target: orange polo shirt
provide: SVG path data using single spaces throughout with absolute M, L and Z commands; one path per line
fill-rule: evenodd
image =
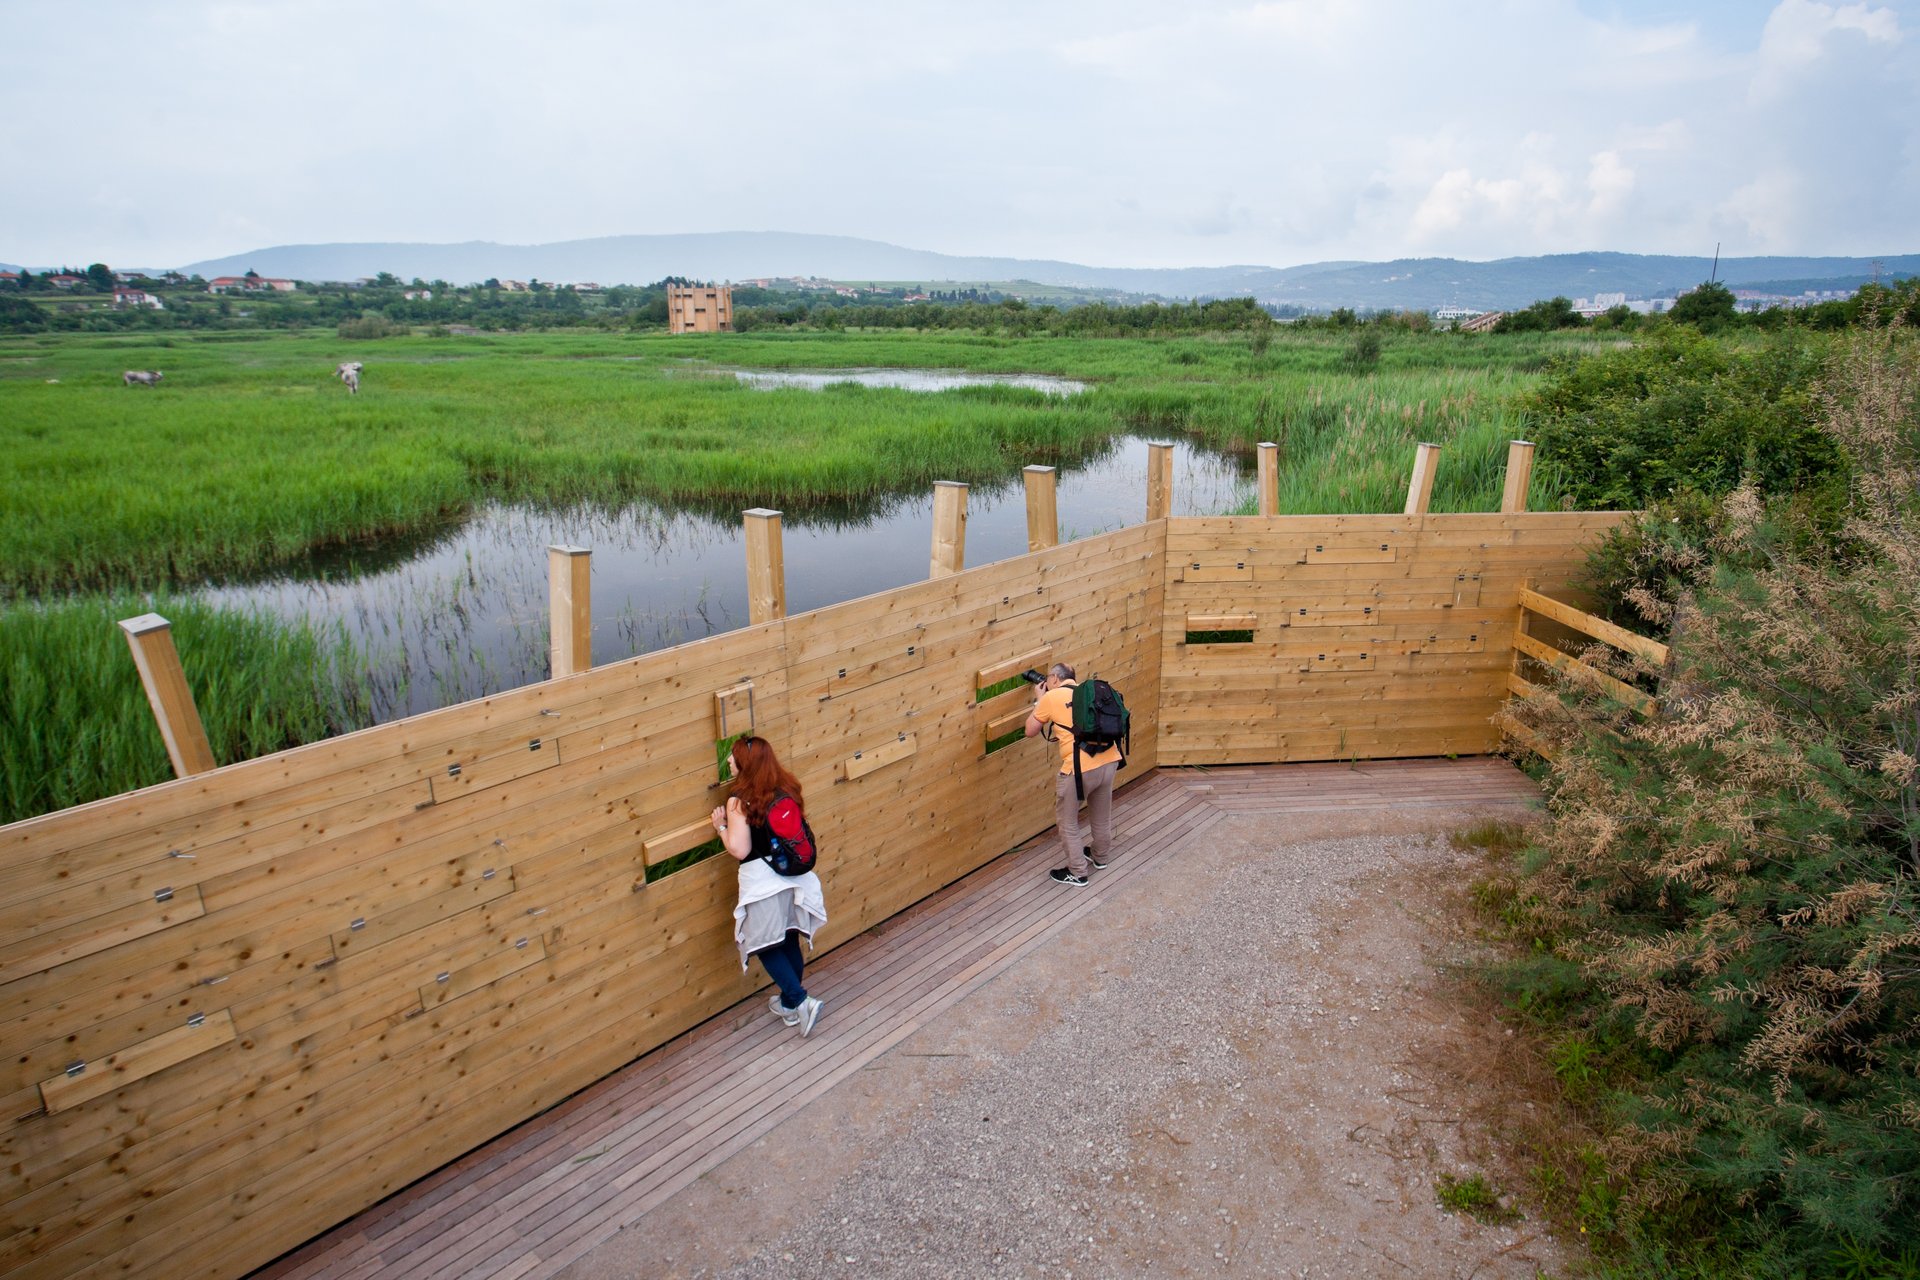
M 1032 715 L 1043 724 L 1052 726 L 1051 736 L 1059 748 L 1062 762 L 1061 773 L 1071 775 L 1074 769 L 1074 738 L 1072 730 L 1072 700 L 1074 684 L 1068 683 L 1042 694 Z M 1117 746 L 1104 751 L 1088 753 L 1081 758 L 1081 773 L 1121 760 L 1121 754 Z

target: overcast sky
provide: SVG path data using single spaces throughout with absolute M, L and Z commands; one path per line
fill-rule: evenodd
M 943 4 L 825 0 L 688 0 L 684 3 L 468 0 L 4 0 L 8 51 L 0 88 L 0 261 L 162 267 L 289 242 L 486 240 L 537 243 L 625 233 L 782 230 L 852 235 L 951 253 L 1056 258 L 1104 266 L 1269 265 L 1406 256 L 1496 257 L 1590 250 L 1696 254 L 1886 254 L 1920 250 L 1920 0 L 1835 4 L 1804 0 L 1277 0 L 1272 3 L 998 0 Z

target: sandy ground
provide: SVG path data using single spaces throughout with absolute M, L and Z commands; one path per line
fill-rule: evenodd
M 1472 1062 L 1498 1057 L 1503 1029 L 1446 974 L 1462 944 L 1448 903 L 1476 864 L 1445 841 L 1473 812 L 1329 814 L 1326 821 L 1233 817 L 985 987 L 563 1273 L 570 1280 L 640 1277 L 982 1277 L 1385 1276 L 1519 1278 L 1566 1274 L 1566 1255 L 1540 1224 L 1484 1225 L 1437 1207 L 1436 1179 L 1488 1171 L 1490 1098 Z

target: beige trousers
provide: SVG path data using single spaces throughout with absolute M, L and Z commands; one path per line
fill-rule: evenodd
M 1056 774 L 1056 823 L 1066 856 L 1066 867 L 1073 875 L 1086 876 L 1090 868 L 1084 849 L 1090 845 L 1099 861 L 1105 862 L 1109 855 L 1111 835 L 1111 815 L 1113 788 L 1119 762 L 1113 761 L 1094 769 L 1082 771 L 1089 830 L 1087 838 L 1083 839 L 1073 773 Z

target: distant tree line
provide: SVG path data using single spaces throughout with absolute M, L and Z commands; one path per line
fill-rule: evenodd
M 198 275 L 133 282 L 162 301 L 163 308 L 109 305 L 116 279 L 108 266 L 97 262 L 83 269 L 21 274 L 18 280 L 0 283 L 0 332 L 92 332 L 325 327 L 354 338 L 457 325 L 489 332 L 578 327 L 646 332 L 667 327 L 667 286 L 700 283 L 678 275 L 647 284 L 584 290 L 537 280 L 510 289 L 497 279 L 465 286 L 380 273 L 365 284 L 304 283 L 294 290 L 211 294 Z M 1344 307 L 1314 314 L 1294 305 L 1262 304 L 1249 297 L 1183 302 L 1038 303 L 975 287 L 927 291 L 868 288 L 853 296 L 818 291 L 733 286 L 736 330 L 946 329 L 1033 335 L 1109 337 L 1212 331 L 1268 330 L 1276 321 L 1308 329 L 1424 331 L 1438 326 L 1425 311 L 1361 312 Z M 1920 325 L 1920 278 L 1865 287 L 1852 298 L 1804 308 L 1739 312 L 1727 287 L 1709 283 L 1682 295 L 1665 316 L 1642 316 L 1621 305 L 1588 320 L 1564 296 L 1540 301 L 1502 316 L 1495 332 L 1516 333 L 1585 328 L 1628 332 L 1678 322 L 1708 333 L 1730 328 L 1839 330 L 1854 327 L 1870 309 Z M 55 286 L 53 274 L 76 277 Z

